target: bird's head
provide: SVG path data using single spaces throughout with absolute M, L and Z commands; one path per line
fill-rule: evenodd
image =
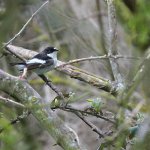
M 58 52 L 58 49 L 54 47 L 48 47 L 46 48 L 45 48 L 43 52 L 46 54 L 50 54 L 54 52 Z
M 48 57 L 57 58 L 57 53 L 59 50 L 57 48 L 53 47 L 48 47 L 44 49 L 43 51 L 44 55 L 45 53 Z

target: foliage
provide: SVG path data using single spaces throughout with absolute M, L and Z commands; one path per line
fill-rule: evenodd
M 117 12 L 120 12 L 116 14 L 119 16 L 119 17 L 121 21 L 123 26 L 125 27 L 129 34 L 130 33 L 131 37 L 130 37 L 133 42 L 133 43 L 136 47 L 142 51 L 146 50 L 149 46 L 150 38 L 150 30 L 149 28 L 150 20 L 149 16 L 150 12 L 150 1 L 144 0 L 145 1 L 137 0 L 136 0 L 135 11 L 136 12 L 132 12 L 128 9 L 125 6 L 122 2 L 123 1 L 118 0 L 117 3 Z

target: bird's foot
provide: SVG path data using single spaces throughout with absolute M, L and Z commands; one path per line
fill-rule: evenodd
M 20 75 L 19 78 L 21 80 L 26 80 L 26 77 L 22 75 Z
M 23 72 L 21 76 L 19 76 L 19 79 L 24 80 L 26 79 L 27 72 L 27 68 L 24 68 Z

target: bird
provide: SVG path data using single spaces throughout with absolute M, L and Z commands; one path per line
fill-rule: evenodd
M 20 79 L 24 79 L 26 77 L 27 71 L 31 71 L 30 70 L 38 74 L 38 75 L 42 75 L 47 72 L 53 69 L 54 69 L 54 68 L 57 64 L 57 53 L 59 50 L 57 48 L 53 47 L 46 47 L 43 51 L 39 53 L 30 59 L 24 62 L 15 63 L 11 63 L 11 65 L 16 66 L 17 66 L 20 71 L 23 71 L 22 76 L 21 74 Z

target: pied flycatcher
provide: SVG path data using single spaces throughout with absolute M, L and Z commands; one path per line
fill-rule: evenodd
M 33 71 L 39 75 L 41 75 L 53 69 L 57 64 L 57 55 L 58 49 L 57 49 L 54 47 L 48 47 L 46 48 L 41 52 L 25 62 L 15 63 L 10 63 L 13 65 L 17 65 L 20 71 L 24 71 L 23 72 L 20 78 L 22 78 L 22 79 L 26 76 L 27 72 L 27 70 L 32 71 Z

